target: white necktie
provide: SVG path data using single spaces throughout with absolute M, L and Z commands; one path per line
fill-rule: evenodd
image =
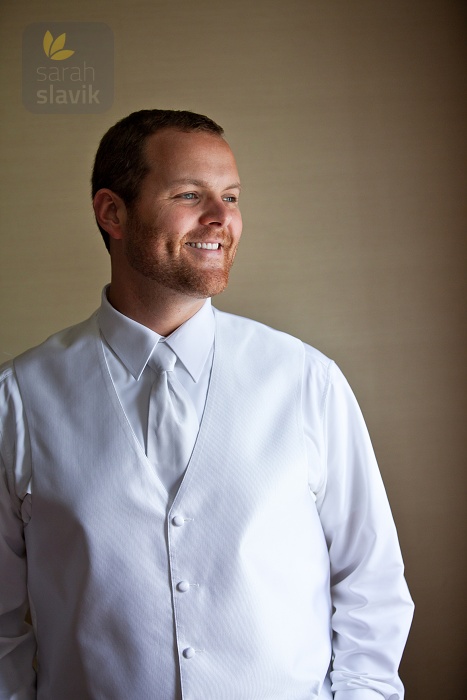
M 156 347 L 149 361 L 149 366 L 157 373 L 151 389 L 149 404 L 147 442 L 147 457 L 155 465 L 158 475 L 171 497 L 175 496 L 192 452 L 199 428 L 198 419 L 195 408 L 187 392 L 176 377 L 173 370 L 177 357 L 165 342 L 159 342 Z

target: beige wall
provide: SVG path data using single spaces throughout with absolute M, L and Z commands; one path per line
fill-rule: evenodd
M 91 216 L 88 183 L 93 154 L 100 136 L 113 122 L 133 110 L 149 107 L 186 108 L 206 113 L 222 124 L 237 154 L 243 181 L 244 238 L 229 290 L 217 302 L 221 308 L 258 319 L 302 337 L 337 360 L 349 378 L 365 412 L 393 508 L 407 564 L 407 576 L 418 609 L 402 669 L 408 700 L 460 700 L 465 696 L 458 679 L 464 678 L 466 565 L 462 555 L 465 547 L 465 323 L 466 79 L 465 12 L 463 0 L 252 0 L 220 1 L 119 0 L 1 1 L 1 116 L 0 356 L 5 359 L 92 312 L 108 275 L 108 261 Z M 70 21 L 107 22 L 115 36 L 115 98 L 113 108 L 100 115 L 39 115 L 28 112 L 21 103 L 21 42 L 23 29 L 31 22 Z

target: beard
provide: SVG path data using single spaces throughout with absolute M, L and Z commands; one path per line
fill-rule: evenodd
M 215 238 L 222 244 L 222 259 L 217 258 L 197 261 L 195 252 L 183 251 L 188 241 L 207 241 L 213 238 L 213 231 L 208 227 L 200 227 L 189 232 L 181 241 L 177 234 L 172 234 L 146 224 L 133 214 L 128 219 L 128 234 L 125 247 L 126 257 L 131 267 L 144 277 L 178 293 L 197 298 L 207 298 L 220 293 L 227 287 L 230 271 L 235 257 L 237 245 L 228 231 L 221 230 L 215 232 Z

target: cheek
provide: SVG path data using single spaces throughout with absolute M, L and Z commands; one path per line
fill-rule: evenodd
M 237 211 L 234 219 L 232 223 L 233 224 L 232 229 L 234 233 L 235 238 L 237 241 L 241 238 L 243 224 L 242 220 L 242 216 L 240 211 Z
M 158 228 L 167 234 L 180 237 L 186 234 L 196 226 L 197 220 L 196 215 L 187 210 L 179 211 L 168 211 L 158 217 Z

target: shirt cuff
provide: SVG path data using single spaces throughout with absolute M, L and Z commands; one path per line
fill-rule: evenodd
M 334 695 L 334 700 L 381 700 L 385 697 L 376 691 L 371 689 L 361 689 L 343 690 L 336 691 Z M 399 700 L 399 694 L 394 694 L 389 697 L 388 700 Z

